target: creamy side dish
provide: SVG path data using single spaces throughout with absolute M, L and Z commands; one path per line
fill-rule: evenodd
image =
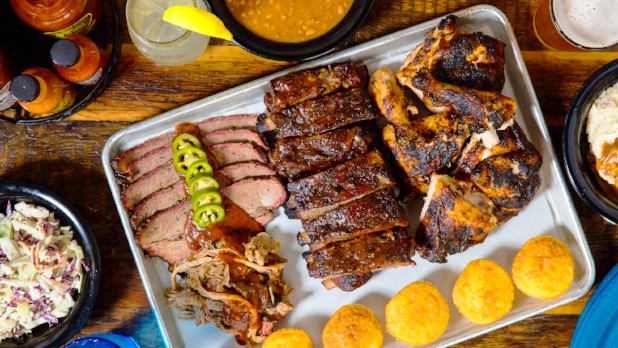
M 45 208 L 21 202 L 12 207 L 9 200 L 6 215 L 0 213 L 0 302 L 0 342 L 4 339 L 17 337 L 30 332 L 36 327 L 45 323 L 52 325 L 58 324 L 58 319 L 66 316 L 74 305 L 74 292 L 80 292 L 84 278 L 82 268 L 88 269 L 81 246 L 73 238 L 73 233 L 69 226 L 61 226 L 59 221 Z
M 599 176 L 612 185 L 618 186 L 618 87 L 618 83 L 603 92 L 597 99 L 592 106 L 588 114 L 587 127 L 587 132 L 592 154 L 596 157 L 596 168 Z

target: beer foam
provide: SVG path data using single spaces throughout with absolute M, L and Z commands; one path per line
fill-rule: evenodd
M 580 45 L 590 48 L 601 48 L 610 46 L 618 42 L 618 1 L 614 0 L 553 0 L 553 11 L 555 19 L 563 33 L 572 41 Z

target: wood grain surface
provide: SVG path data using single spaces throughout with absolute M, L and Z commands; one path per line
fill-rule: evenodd
M 94 333 L 113 332 L 132 336 L 144 347 L 161 347 L 163 342 L 145 294 L 103 172 L 101 154 L 104 144 L 111 135 L 135 122 L 283 69 L 294 64 L 259 58 L 228 42 L 214 40 L 197 62 L 179 67 L 165 67 L 149 62 L 132 45 L 123 20 L 123 41 L 121 61 L 116 74 L 106 91 L 86 109 L 64 121 L 42 126 L 18 126 L 0 122 L 0 180 L 20 180 L 50 188 L 70 201 L 85 217 L 95 234 L 102 258 L 102 280 L 95 308 L 89 320 L 78 336 Z M 474 1 L 442 0 L 377 0 L 363 27 L 343 47 L 350 47 L 445 14 L 481 3 L 491 4 L 505 12 L 514 30 L 544 114 L 558 158 L 562 158 L 560 142 L 565 113 L 574 94 L 591 73 L 618 57 L 616 52 L 588 52 L 580 53 L 547 51 L 536 39 L 532 29 L 532 19 L 538 0 L 496 0 Z M 467 347 L 528 347 L 533 346 L 564 347 L 568 346 L 578 318 L 590 294 L 580 300 L 463 343 Z M 572 195 L 595 260 L 598 283 L 618 261 L 618 240 L 616 227 L 608 224 L 596 214 L 571 190 Z M 117 0 L 123 19 L 126 0 Z

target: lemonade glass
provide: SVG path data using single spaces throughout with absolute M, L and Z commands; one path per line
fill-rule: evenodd
M 181 65 L 195 61 L 205 50 L 209 41 L 209 37 L 177 26 L 166 22 L 162 20 L 163 12 L 168 8 L 174 6 L 190 6 L 205 10 L 209 9 L 203 0 L 128 0 L 126 7 L 127 22 L 130 36 L 137 49 L 145 56 L 154 62 L 167 65 Z

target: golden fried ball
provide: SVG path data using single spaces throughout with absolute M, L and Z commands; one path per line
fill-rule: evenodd
M 285 328 L 276 331 L 267 337 L 263 344 L 262 348 L 314 348 L 313 342 L 309 335 L 303 330 L 294 328 Z
M 378 348 L 382 347 L 383 339 L 382 325 L 371 309 L 359 304 L 349 304 L 340 308 L 327 323 L 322 332 L 322 339 L 324 348 Z
M 574 278 L 574 260 L 568 247 L 562 242 L 550 236 L 542 236 L 533 238 L 526 242 L 522 248 L 517 254 L 513 263 L 512 269 L 513 279 L 515 284 L 522 292 L 528 296 L 541 299 L 552 299 L 558 297 L 569 288 Z
M 514 297 L 514 288 L 512 279 L 506 271 L 498 264 L 492 260 L 479 259 L 471 262 L 466 266 L 458 278 L 452 292 L 454 304 L 462 315 L 474 323 L 483 324 L 491 323 L 499 319 L 508 313 L 512 308 Z
M 412 345 L 421 345 L 429 343 L 435 340 L 444 333 L 449 321 L 450 315 L 449 307 L 445 298 L 434 285 L 426 281 L 421 280 L 410 284 L 405 287 L 389 301 L 385 309 L 386 323 L 386 331 L 400 341 Z

